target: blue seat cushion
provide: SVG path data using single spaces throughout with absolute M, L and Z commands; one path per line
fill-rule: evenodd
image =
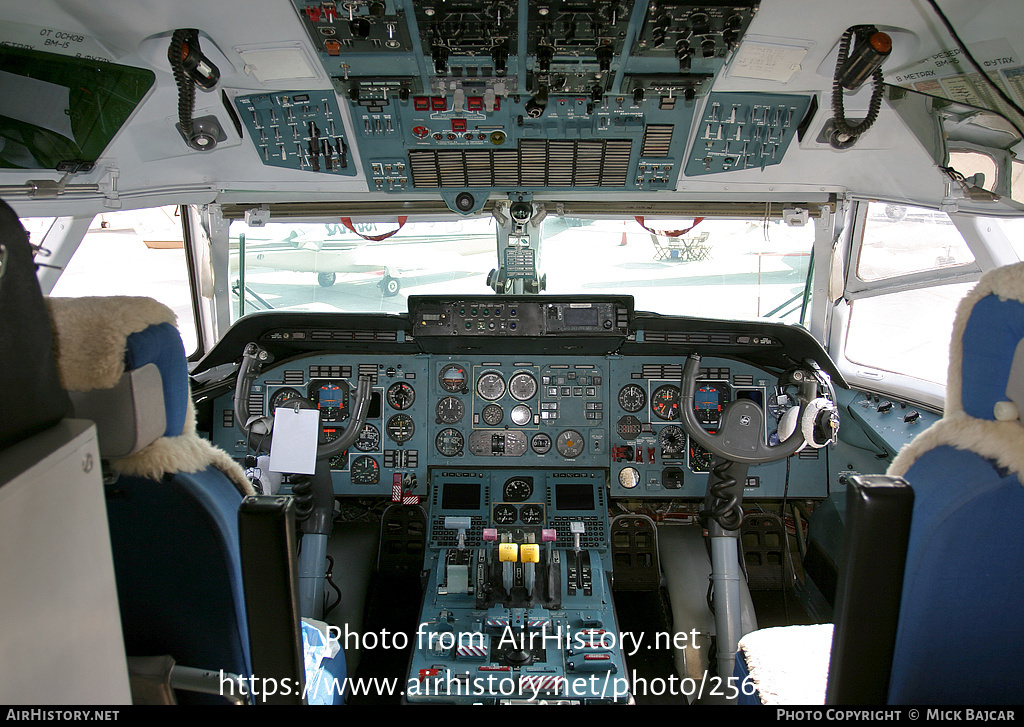
M 992 704 L 1021 701 L 1020 659 L 1024 651 L 1024 540 L 1024 489 L 1019 480 L 976 454 L 942 445 L 922 455 L 904 476 L 916 492 L 889 696 L 893 704 Z
M 180 665 L 246 675 L 251 672 L 238 539 L 237 511 L 242 498 L 232 484 L 220 471 L 210 468 L 197 473 L 169 475 L 158 481 L 124 475 L 106 488 L 108 516 L 126 650 L 129 656 L 171 655 Z M 181 702 L 207 702 L 207 696 L 183 693 L 178 695 Z

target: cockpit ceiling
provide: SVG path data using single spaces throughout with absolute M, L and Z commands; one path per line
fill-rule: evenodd
M 419 0 L 254 0 L 226 2 L 125 3 L 114 0 L 44 0 L 0 9 L 0 42 L 11 56 L 32 48 L 108 74 L 125 67 L 155 76 L 155 84 L 119 102 L 105 150 L 83 160 L 48 143 L 29 161 L 11 150 L 34 142 L 23 126 L 34 123 L 76 142 L 83 114 L 76 94 L 54 96 L 76 124 L 54 127 L 63 114 L 29 113 L 28 87 L 5 67 L 0 86 L 23 89 L 0 100 L 0 186 L 14 194 L 26 180 L 42 181 L 28 197 L 59 197 L 102 208 L 151 196 L 189 194 L 229 203 L 360 200 L 393 203 L 442 199 L 450 210 L 466 214 L 483 209 L 490 197 L 525 192 L 541 199 L 595 201 L 823 200 L 846 193 L 938 206 L 954 195 L 924 121 L 895 109 L 890 88 L 878 102 L 877 120 L 847 148 L 835 148 L 832 91 L 838 54 L 865 55 L 859 33 L 841 49 L 847 30 L 871 24 L 892 41 L 880 68 L 886 84 L 1004 111 L 1010 119 L 997 163 L 1008 165 L 1014 146 L 1005 142 L 1024 121 L 971 69 L 929 3 L 823 3 L 818 0 L 706 0 L 702 2 L 615 0 Z M 1024 18 L 1015 1 L 944 0 L 941 5 L 954 29 L 1012 101 L 1024 105 Z M 872 81 L 844 94 L 844 112 L 851 125 L 872 114 Z M 168 57 L 176 29 L 196 29 L 174 47 L 196 50 L 175 74 Z M 190 94 L 195 97 L 191 115 L 181 116 Z

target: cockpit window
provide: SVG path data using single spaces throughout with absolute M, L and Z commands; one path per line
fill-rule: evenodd
M 961 235 L 945 212 L 892 203 L 873 202 L 869 204 L 868 213 L 856 269 L 857 277 L 864 281 L 877 281 L 929 270 L 958 266 L 974 262 L 974 256 Z
M 177 323 L 187 353 L 195 352 L 199 346 L 183 240 L 183 231 L 177 205 L 158 208 L 108 213 L 96 216 L 71 259 L 50 294 L 55 297 L 109 296 L 118 295 L 151 297 L 170 307 L 177 317 Z M 37 254 L 36 261 L 46 264 L 46 257 Z M 32 242 L 38 240 L 27 224 Z
M 632 217 L 613 219 L 579 219 L 551 215 L 544 221 L 537 267 L 548 294 L 633 294 L 637 311 L 731 319 L 769 319 L 801 323 L 815 231 L 811 223 L 799 228 L 761 219 L 647 220 L 642 224 Z M 407 294 L 486 294 L 492 271 L 498 267 L 498 229 L 493 218 L 422 222 L 408 221 L 390 237 L 398 223 L 304 223 L 272 222 L 257 228 L 237 219 L 230 226 L 232 320 L 251 312 L 270 309 L 405 312 Z

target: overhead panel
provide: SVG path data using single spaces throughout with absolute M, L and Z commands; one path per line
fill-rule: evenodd
M 372 192 L 399 193 L 433 190 L 520 191 L 585 188 L 613 191 L 673 190 L 682 173 L 697 174 L 743 167 L 723 161 L 733 150 L 700 143 L 687 163 L 689 140 L 703 128 L 696 116 L 719 73 L 729 61 L 758 8 L 759 0 L 687 2 L 618 0 L 496 0 L 351 0 L 341 3 L 292 0 L 341 103 L 349 108 L 354 135 L 350 141 Z M 784 119 L 803 115 L 802 98 L 784 100 Z M 766 148 L 780 160 L 790 136 L 785 131 Z M 762 100 L 748 93 L 744 108 L 774 107 L 777 98 Z M 267 161 L 274 149 L 259 149 Z

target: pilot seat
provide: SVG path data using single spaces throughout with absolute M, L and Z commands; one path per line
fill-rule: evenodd
M 107 507 L 124 638 L 132 677 L 134 703 L 187 703 L 260 702 L 260 696 L 239 684 L 261 666 L 255 657 L 265 633 L 247 606 L 247 597 L 295 604 L 285 579 L 279 599 L 265 593 L 269 583 L 280 582 L 273 574 L 250 570 L 251 559 L 243 564 L 239 506 L 259 500 L 241 467 L 224 452 L 197 435 L 184 348 L 171 309 L 148 298 L 112 297 L 102 298 L 49 299 L 62 382 L 71 395 L 77 416 L 96 421 L 105 473 Z M 303 668 L 297 616 L 292 631 L 283 633 L 284 651 L 293 651 L 292 672 Z M 344 675 L 344 654 L 322 666 L 332 675 Z M 282 548 L 284 564 L 295 555 Z

